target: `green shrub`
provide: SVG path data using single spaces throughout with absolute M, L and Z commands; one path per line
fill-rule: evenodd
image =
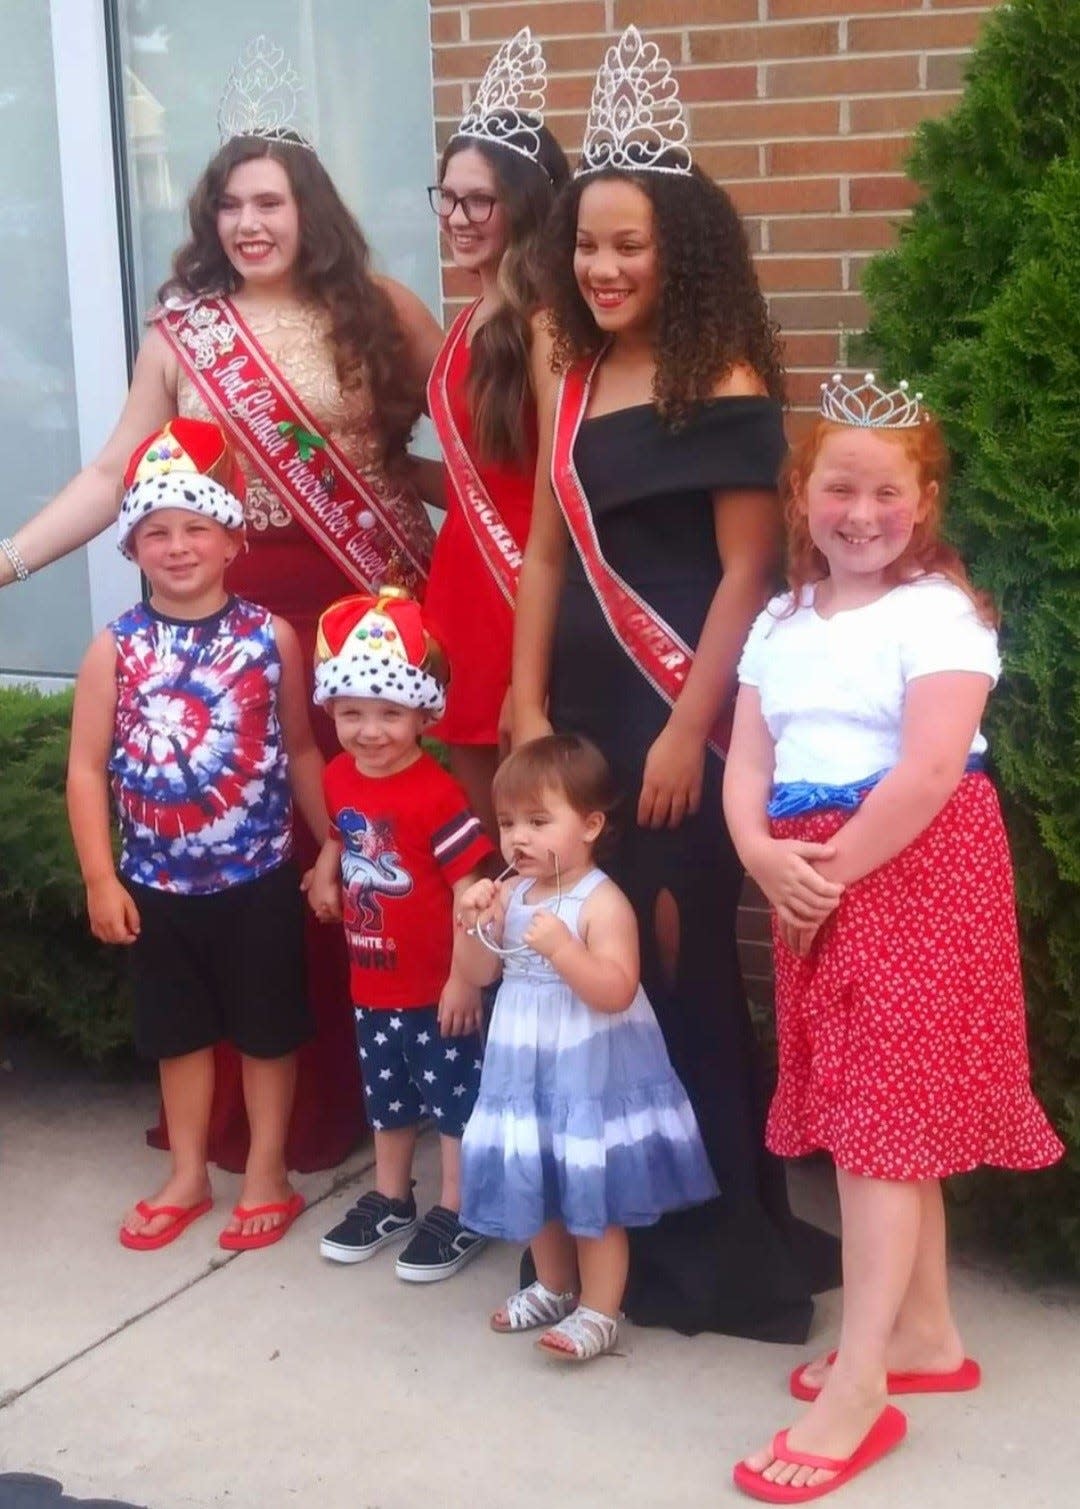
M 872 312 L 869 342 L 892 375 L 912 378 L 941 419 L 956 460 L 948 527 L 978 582 L 991 591 L 1002 609 L 1005 677 L 991 701 L 987 725 L 1015 860 L 1036 1086 L 1069 1151 L 1054 1171 L 1014 1179 L 990 1174 L 962 1182 L 959 1192 L 976 1223 L 1037 1263 L 1080 1270 L 1080 4 L 1075 0 L 1015 0 L 992 13 L 970 67 L 965 96 L 953 116 L 920 127 L 909 171 L 926 192 L 894 250 L 874 260 L 864 281 Z
M 67 825 L 64 794 L 71 695 L 44 696 L 28 691 L 0 688 L 0 1028 L 18 1022 L 40 1029 L 89 1060 L 100 1060 L 131 1044 L 130 1003 L 122 950 L 105 948 L 91 937 L 87 922 L 83 889 Z
M 100 944 L 90 935 L 83 886 L 68 828 L 64 794 L 72 693 L 50 696 L 17 688 L 0 688 L 0 1048 L 5 1029 L 17 1025 L 40 1031 L 93 1063 L 131 1049 L 131 1003 L 124 949 Z M 425 740 L 426 748 L 444 765 L 448 756 L 444 744 Z

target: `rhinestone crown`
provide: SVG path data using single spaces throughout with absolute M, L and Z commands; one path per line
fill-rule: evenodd
M 927 417 L 921 406 L 922 392 L 909 395 L 909 383 L 903 379 L 894 390 L 885 390 L 877 384 L 874 373 L 867 372 L 862 384 L 854 388 L 845 384 L 840 374 L 833 374 L 830 381 L 821 384 L 820 412 L 824 418 L 837 423 L 864 428 L 914 428 Z
M 313 143 L 298 125 L 298 106 L 303 87 L 300 77 L 282 49 L 261 33 L 249 41 L 230 71 L 218 108 L 217 121 L 221 146 L 237 136 L 289 141 L 314 150 Z
M 689 131 L 671 64 L 661 55 L 655 43 L 645 41 L 635 26 L 629 26 L 607 51 L 595 81 L 577 175 L 613 168 L 631 171 L 646 170 L 687 176 L 692 169 L 692 157 L 687 142 Z
M 540 45 L 526 25 L 496 51 L 458 128 L 458 135 L 486 140 L 507 148 L 535 162 L 539 160 L 540 146 L 539 128 L 543 125 L 546 87 L 546 65 Z

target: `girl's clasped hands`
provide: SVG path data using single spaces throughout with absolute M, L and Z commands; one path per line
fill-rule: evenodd
M 792 951 L 801 957 L 808 955 L 819 930 L 839 904 L 845 887 L 824 877 L 814 864 L 834 859 L 837 852 L 835 844 L 762 836 L 746 859 L 748 870 L 776 911 L 778 929 L 782 939 Z

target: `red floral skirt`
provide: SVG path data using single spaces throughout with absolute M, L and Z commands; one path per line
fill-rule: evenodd
M 987 1164 L 1027 1171 L 1057 1162 L 1064 1150 L 1031 1090 L 1010 855 L 996 794 L 985 774 L 967 774 L 934 822 L 894 859 L 850 887 L 802 960 L 774 933 L 779 1080 L 768 1118 L 767 1146 L 780 1156 L 795 1157 L 824 1148 L 840 1168 L 863 1176 L 903 1181 L 943 1177 Z M 772 822 L 773 836 L 825 842 L 848 820 L 848 814 L 829 810 Z

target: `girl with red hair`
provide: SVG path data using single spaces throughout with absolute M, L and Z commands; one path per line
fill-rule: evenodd
M 997 798 L 983 767 L 987 746 L 979 724 L 999 667 L 994 613 L 939 532 L 948 457 L 939 428 L 903 386 L 886 394 L 869 375 L 862 386 L 825 385 L 821 419 L 796 449 L 785 474 L 790 590 L 758 616 L 742 656 L 733 737 L 724 780 L 724 810 L 738 853 L 773 905 L 779 1080 L 768 1118 L 767 1146 L 785 1158 L 825 1149 L 835 1160 L 842 1221 L 844 1308 L 838 1351 L 793 1373 L 790 1391 L 812 1406 L 794 1427 L 734 1470 L 738 1486 L 762 1501 L 797 1503 L 834 1490 L 900 1441 L 906 1421 L 886 1395 L 976 1388 L 980 1369 L 966 1355 L 949 1303 L 941 1179 L 983 1164 L 1031 1170 L 1056 1162 L 1063 1150 L 1030 1088 L 1011 864 Z

